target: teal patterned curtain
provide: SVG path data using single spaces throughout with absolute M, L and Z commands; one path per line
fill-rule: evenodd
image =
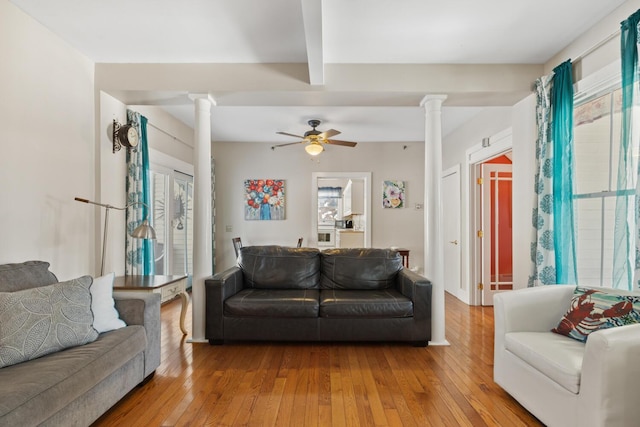
M 576 273 L 575 234 L 573 216 L 573 89 L 571 61 L 567 61 L 555 68 L 553 74 L 538 79 L 535 84 L 537 104 L 536 109 L 536 118 L 538 133 L 536 144 L 536 153 L 535 198 L 532 219 L 534 234 L 531 250 L 532 273 L 529 279 L 529 286 L 576 283 Z
M 154 241 L 134 238 L 129 235 L 146 218 L 152 223 L 151 211 L 146 208 L 151 206 L 150 178 L 149 169 L 147 131 L 147 119 L 138 113 L 127 109 L 127 117 L 128 123 L 136 128 L 140 136 L 140 142 L 136 150 L 127 150 L 127 174 L 126 181 L 127 205 L 134 204 L 126 210 L 126 246 L 125 275 L 154 275 Z M 143 202 L 145 206 L 137 202 Z
M 635 206 L 640 206 L 637 201 L 640 196 L 637 162 L 633 155 L 633 150 L 639 148 L 639 141 L 634 141 L 633 118 L 634 97 L 637 100 L 638 64 L 638 25 L 640 18 L 640 10 L 621 23 L 622 95 L 622 127 L 620 145 L 617 184 L 614 238 L 613 287 L 621 289 L 633 289 L 632 278 L 635 271 L 635 287 L 640 289 L 639 277 L 640 269 L 638 251 L 640 246 L 638 225 L 640 227 L 639 214 Z M 635 192 L 625 190 L 635 188 Z
M 532 274 L 529 278 L 528 286 L 536 286 L 556 283 L 556 275 L 553 231 L 552 174 L 552 153 L 550 135 L 551 110 L 550 91 L 553 74 L 539 78 L 535 83 L 536 97 L 536 117 L 537 129 L 536 152 L 536 171 L 534 187 L 534 206 L 532 218 L 534 232 L 534 236 L 531 248 Z

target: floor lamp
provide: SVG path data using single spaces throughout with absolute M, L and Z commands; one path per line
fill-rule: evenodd
M 75 200 L 81 202 L 100 206 L 106 208 L 104 228 L 103 244 L 102 251 L 100 276 L 104 275 L 104 267 L 108 233 L 108 227 L 109 213 L 110 209 L 125 210 L 132 206 L 141 204 L 148 208 L 148 205 L 142 202 L 132 202 L 121 208 L 106 204 L 90 201 L 86 199 L 75 197 Z M 156 240 L 156 233 L 152 226 L 149 223 L 145 215 L 144 221 L 139 226 L 134 229 L 130 235 L 135 238 L 144 239 L 149 239 Z

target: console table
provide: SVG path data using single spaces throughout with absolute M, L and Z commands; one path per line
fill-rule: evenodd
M 397 250 L 401 256 L 403 265 L 405 268 L 409 268 L 409 250 L 404 248 L 398 248 Z
M 184 336 L 188 334 L 184 324 L 185 317 L 189 301 L 189 297 L 186 291 L 187 280 L 187 276 L 183 275 L 175 275 L 171 276 L 165 275 L 151 275 L 147 276 L 137 275 L 129 275 L 125 276 L 119 276 L 115 278 L 113 289 L 120 291 L 132 291 L 158 293 L 161 295 L 161 303 L 167 302 L 177 296 L 181 296 L 182 304 L 180 318 L 180 328 Z

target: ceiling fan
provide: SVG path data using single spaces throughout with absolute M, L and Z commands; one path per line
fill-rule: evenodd
M 342 132 L 333 129 L 323 132 L 316 130 L 316 127 L 320 125 L 321 121 L 316 119 L 308 120 L 308 124 L 312 127 L 312 130 L 305 132 L 303 136 L 301 136 L 285 132 L 275 132 L 278 134 L 300 138 L 301 140 L 297 142 L 281 144 L 272 146 L 272 151 L 276 148 L 302 143 L 309 143 L 305 146 L 305 150 L 309 154 L 314 156 L 320 154 L 324 149 L 323 144 L 329 144 L 350 147 L 355 147 L 357 143 L 355 142 L 331 139 L 328 139 Z

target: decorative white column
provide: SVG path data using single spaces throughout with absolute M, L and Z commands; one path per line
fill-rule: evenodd
M 212 171 L 211 156 L 211 106 L 216 104 L 213 98 L 207 94 L 190 94 L 189 97 L 195 101 L 194 156 L 193 233 L 193 265 L 192 296 L 192 336 L 189 342 L 206 342 L 205 335 L 205 297 L 204 280 L 213 274 L 212 257 L 212 246 L 211 197 L 212 191 L 211 175 Z
M 426 95 L 421 104 L 425 109 L 426 118 L 425 123 L 425 214 L 424 218 L 425 246 L 424 250 L 425 258 L 425 276 L 432 281 L 432 328 L 430 345 L 449 345 L 445 337 L 444 275 L 443 234 L 441 182 L 442 168 L 442 134 L 441 111 L 442 103 L 448 97 L 445 95 Z

